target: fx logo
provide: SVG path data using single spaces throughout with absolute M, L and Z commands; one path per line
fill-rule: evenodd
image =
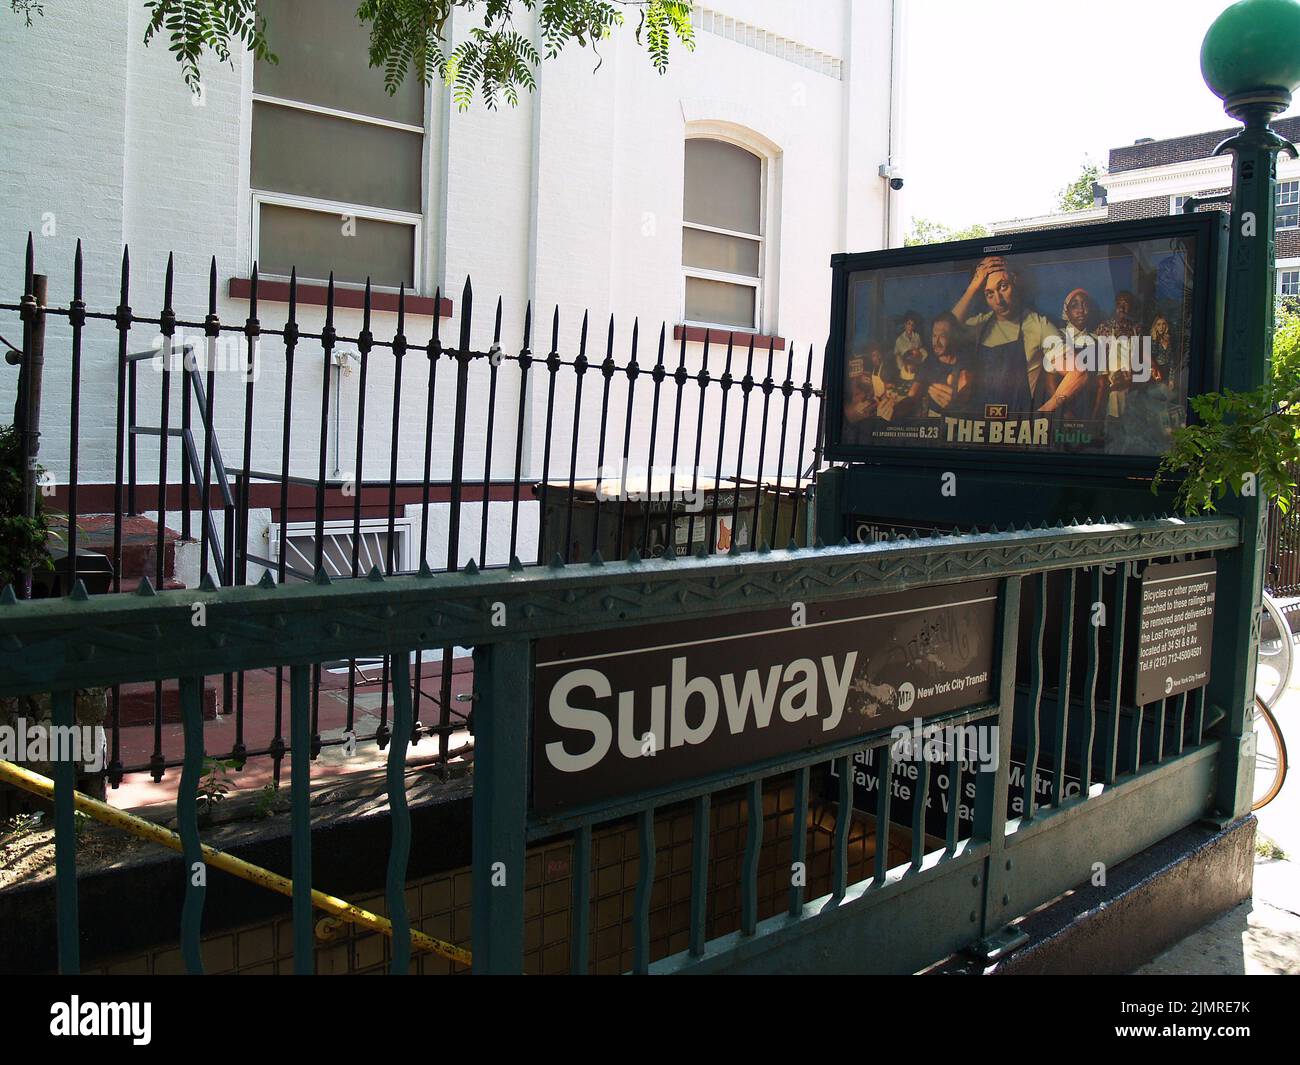
M 989 404 L 985 406 L 985 413 L 984 415 L 986 419 L 1005 418 L 1008 416 L 1008 405 L 1004 404 Z

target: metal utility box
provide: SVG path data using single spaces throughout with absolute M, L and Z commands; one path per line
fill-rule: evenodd
M 533 492 L 543 506 L 542 561 L 559 556 L 569 562 L 587 561 L 597 549 L 605 560 L 624 558 L 634 548 L 652 558 L 663 553 L 670 542 L 678 555 L 694 554 L 702 548 L 716 554 L 733 548 L 745 549 L 762 542 L 782 547 L 792 538 L 800 545 L 806 544 L 809 507 L 802 488 L 786 478 L 783 493 L 771 481 L 760 484 L 727 478 L 700 478 L 684 484 L 658 476 L 650 478 L 556 481 L 534 485 Z

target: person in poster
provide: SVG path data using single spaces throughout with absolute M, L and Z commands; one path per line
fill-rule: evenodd
M 973 380 L 967 361 L 958 351 L 959 323 L 950 312 L 944 312 L 935 318 L 931 331 L 931 353 L 925 364 L 927 413 L 934 418 L 946 414 L 966 411 Z
M 1065 351 L 1079 357 L 1089 350 L 1096 351 L 1096 332 L 1100 316 L 1096 303 L 1086 289 L 1079 287 L 1068 293 L 1063 303 L 1062 316 L 1065 323 L 1063 333 L 1066 342 Z M 1080 419 L 1101 419 L 1106 397 L 1105 376 L 1094 374 L 1063 408 L 1067 415 Z
M 1106 414 L 1109 419 L 1120 419 L 1125 416 L 1132 379 L 1132 340 L 1142 332 L 1134 313 L 1135 299 L 1132 293 L 1122 289 L 1115 297 L 1115 307 L 1111 317 L 1102 323 L 1097 330 L 1098 336 L 1114 339 L 1112 350 L 1115 363 L 1107 373 L 1106 387 L 1107 393 Z
M 953 316 L 972 330 L 975 337 L 971 359 L 975 380 L 974 411 L 987 404 L 1005 404 L 1012 414 L 1052 413 L 1088 383 L 1086 372 L 1071 369 L 1058 381 L 1043 365 L 1043 346 L 1053 339 L 1058 344 L 1064 343 L 1058 328 L 1049 317 L 1024 307 L 1018 277 L 1003 256 L 988 256 L 979 262 L 963 295 L 952 308 Z M 989 309 L 972 315 L 972 306 L 980 294 Z

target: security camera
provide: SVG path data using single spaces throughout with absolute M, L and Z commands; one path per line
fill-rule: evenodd
M 896 176 L 891 178 L 889 181 L 890 188 L 895 191 L 901 190 L 904 186 L 904 178 Z
M 879 166 L 878 174 L 881 178 L 888 180 L 890 188 L 896 191 L 903 188 L 904 182 L 900 168 L 892 163 L 884 163 Z

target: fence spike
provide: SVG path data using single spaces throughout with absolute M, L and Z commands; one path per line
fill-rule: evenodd
M 83 279 L 83 262 L 82 241 L 78 237 L 76 245 L 74 257 L 74 290 L 73 297 L 75 301 L 81 301 L 82 297 Z
M 405 296 L 405 285 L 403 280 L 399 286 L 399 296 L 396 329 L 396 335 L 404 340 Z
M 6 584 L 0 592 L 0 605 L 7 606 L 16 605 L 18 601 L 12 584 Z
M 474 559 L 471 557 L 463 568 L 462 572 L 468 576 L 477 576 L 479 569 Z
M 525 317 L 523 331 L 523 336 L 522 351 L 526 353 L 530 352 L 530 347 L 532 324 L 532 315 L 531 298 L 526 303 Z
M 432 331 L 428 346 L 429 359 L 435 359 L 441 350 L 440 333 L 441 308 L 442 298 L 440 284 L 435 290 L 435 311 Z
M 289 284 L 288 309 L 287 325 L 292 328 L 296 326 L 296 310 L 297 298 L 296 265 L 291 268 L 291 276 Z
M 258 580 L 258 588 L 270 589 L 276 586 L 271 570 L 268 568 L 263 571 L 262 577 Z
M 595 550 L 592 554 L 589 561 L 589 565 L 593 567 L 598 567 L 603 566 L 604 562 L 603 558 L 599 550 Z
M 502 317 L 502 298 L 499 294 L 497 301 L 495 315 L 493 340 L 494 344 L 499 344 L 501 335 Z
M 77 578 L 69 595 L 70 600 L 74 601 L 83 602 L 89 600 L 89 594 L 82 579 Z
M 250 322 L 256 320 L 258 308 L 257 309 L 259 278 L 259 264 L 255 259 L 252 270 L 250 289 L 250 302 L 248 319 Z
M 136 594 L 142 597 L 153 597 L 157 594 L 152 583 L 147 575 L 141 577 L 140 581 L 137 587 Z
M 174 286 L 174 252 L 169 252 L 165 273 L 164 292 L 164 317 L 174 312 L 172 307 Z
M 24 295 L 32 294 L 34 283 L 34 243 L 33 232 L 29 230 L 25 253 L 25 268 Z
M 558 354 L 559 313 L 557 304 L 554 309 L 552 325 L 551 346 L 551 354 Z
M 624 560 L 627 564 L 632 565 L 639 564 L 641 561 L 641 556 L 635 545 L 629 549 L 629 550 L 627 555 Z
M 216 259 L 215 254 L 210 257 L 210 262 L 208 292 L 208 315 L 216 315 L 216 294 L 217 278 Z
M 327 296 L 326 311 L 325 330 L 330 333 L 333 329 L 335 295 L 334 274 L 331 269 L 327 285 Z
M 372 582 L 383 582 L 384 576 L 378 564 L 374 564 L 367 576 L 367 579 Z

